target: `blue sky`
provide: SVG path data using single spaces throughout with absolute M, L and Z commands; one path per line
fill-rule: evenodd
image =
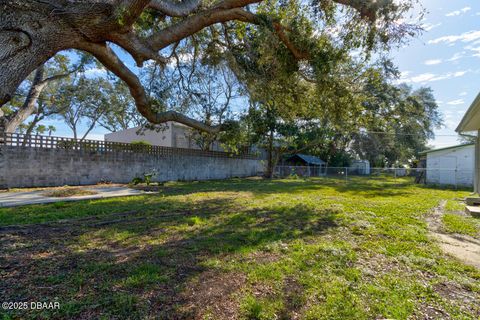
M 458 144 L 457 136 L 454 130 L 465 112 L 480 90 L 480 1 L 452 0 L 420 0 L 427 13 L 421 22 L 425 29 L 423 33 L 401 48 L 393 51 L 391 55 L 402 73 L 401 81 L 409 84 L 415 87 L 430 86 L 433 90 L 443 116 L 445 125 L 442 129 L 436 131 L 436 138 L 429 143 L 435 147 L 443 147 Z M 72 135 L 68 128 L 60 121 L 47 121 L 57 127 L 55 135 L 66 136 Z M 102 128 L 95 128 L 88 137 L 92 139 L 103 139 L 103 134 L 108 132 Z M 133 65 L 132 61 L 128 58 L 127 65 Z
M 428 12 L 422 22 L 425 29 L 424 33 L 403 47 L 393 52 L 392 55 L 402 74 L 401 81 L 406 82 L 414 87 L 428 86 L 432 88 L 444 118 L 445 127 L 436 131 L 437 137 L 430 143 L 436 147 L 443 147 L 458 144 L 455 129 L 468 108 L 480 90 L 480 1 L 446 0 L 421 0 L 422 5 Z

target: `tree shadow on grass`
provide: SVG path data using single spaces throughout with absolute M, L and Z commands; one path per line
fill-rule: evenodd
M 275 179 L 271 180 L 267 179 L 259 180 L 238 179 L 207 181 L 198 181 L 194 183 L 176 183 L 166 186 L 161 190 L 161 194 L 169 196 L 174 195 L 178 195 L 193 194 L 203 192 L 250 192 L 256 195 L 265 195 L 282 193 L 295 194 L 316 191 L 320 192 L 326 188 L 331 188 L 339 192 L 363 195 L 368 197 L 385 196 L 400 196 L 410 193 L 406 190 L 416 184 L 410 181 L 400 180 L 396 182 L 392 179 L 383 179 L 364 177 L 355 177 L 348 181 L 343 179 L 329 178 L 293 179 Z
M 28 311 L 26 315 L 19 310 L 14 316 L 40 318 L 126 318 L 197 319 L 213 311 L 219 318 L 230 318 L 238 314 L 231 294 L 241 289 L 245 281 L 243 274 L 229 274 L 208 265 L 214 259 L 226 259 L 240 253 L 255 252 L 272 243 L 293 241 L 319 235 L 337 226 L 338 208 L 317 209 L 302 205 L 290 207 L 280 205 L 268 210 L 233 210 L 227 199 L 203 200 L 196 209 L 169 215 L 146 214 L 135 220 L 127 219 L 109 224 L 91 224 L 91 220 L 83 220 L 79 223 L 47 226 L 43 229 L 24 229 L 12 230 L 3 233 L 0 243 L 5 250 L 0 254 L 2 268 L 0 290 L 4 301 L 38 301 L 40 296 L 42 301 L 60 301 L 62 308 L 58 310 Z M 108 217 L 100 217 L 95 222 L 108 222 Z
M 14 208 L 0 208 L 0 225 L 9 225 L 39 223 L 94 216 L 99 217 L 106 216 L 114 212 L 135 212 L 155 214 L 159 212 L 184 211 L 188 210 L 193 205 L 187 201 L 182 202 L 171 197 L 193 196 L 199 194 L 201 198 L 203 193 L 213 193 L 216 197 L 219 192 L 232 194 L 229 196 L 239 197 L 243 196 L 238 192 L 251 194 L 255 197 L 261 197 L 276 194 L 301 195 L 311 193 L 321 194 L 328 189 L 332 189 L 345 195 L 360 196 L 367 198 L 380 197 L 394 197 L 412 194 L 411 183 L 404 183 L 392 184 L 390 180 L 381 180 L 374 183 L 360 179 L 355 179 L 348 183 L 335 179 L 321 178 L 306 180 L 257 180 L 239 179 L 186 183 L 175 183 L 166 185 L 159 194 L 74 202 L 63 202 L 45 205 L 37 205 Z

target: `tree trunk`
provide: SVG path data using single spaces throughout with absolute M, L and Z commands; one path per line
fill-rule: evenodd
M 22 107 L 13 115 L 7 119 L 5 131 L 11 133 L 15 132 L 19 125 L 23 123 L 35 110 L 36 102 L 47 83 L 43 81 L 44 69 L 43 65 L 36 70 L 34 78 L 30 89 Z
M 4 136 L 6 124 L 6 119 L 5 119 L 3 111 L 0 108 L 0 144 L 4 143 Z
M 22 144 L 22 146 L 25 146 L 27 144 L 29 136 L 31 136 L 34 129 L 36 125 L 40 120 L 36 117 L 29 126 L 26 131 L 24 137 Z
M 268 149 L 268 153 L 267 168 L 266 172 L 265 177 L 269 179 L 273 178 L 273 171 L 274 167 L 273 152 L 274 133 L 273 129 L 271 129 L 269 134 Z
M 20 84 L 30 74 L 55 54 L 63 49 L 75 48 L 78 42 L 82 39 L 80 34 L 71 23 L 75 20 L 70 13 L 58 11 L 66 8 L 59 8 L 58 2 L 26 0 L 22 1 L 14 0 L 0 0 L 0 71 L 0 106 L 9 101 Z

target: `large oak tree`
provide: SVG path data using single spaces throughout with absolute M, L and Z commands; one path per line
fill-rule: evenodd
M 351 49 L 372 50 L 379 44 L 386 45 L 399 40 L 412 31 L 412 26 L 400 23 L 402 17 L 412 6 L 412 0 L 398 2 L 393 0 L 314 0 L 310 3 L 290 1 L 273 2 L 276 7 L 286 7 L 289 14 L 282 17 L 268 11 L 257 9 L 263 4 L 263 0 L 187 0 L 181 1 L 159 0 L 0 0 L 0 93 L 0 107 L 11 99 L 19 85 L 33 72 L 57 53 L 64 50 L 75 49 L 90 53 L 109 70 L 126 83 L 140 113 L 151 123 L 162 123 L 168 121 L 177 121 L 206 132 L 214 133 L 223 130 L 222 125 L 208 125 L 179 113 L 167 110 L 152 102 L 136 74 L 129 69 L 112 48 L 112 44 L 119 46 L 131 55 L 139 67 L 147 61 L 153 61 L 160 64 L 167 64 L 179 42 L 193 36 L 208 27 L 220 24 L 234 23 L 270 30 L 271 36 L 279 39 L 295 61 L 315 60 L 313 56 L 322 55 L 321 44 L 312 54 L 312 43 L 324 40 L 323 35 L 327 32 L 340 35 L 348 42 Z M 296 24 L 295 17 L 300 15 L 310 23 L 315 32 L 305 33 L 305 25 Z M 225 35 L 225 51 L 229 48 L 228 35 Z M 317 64 L 323 60 L 317 58 L 315 71 L 323 70 Z M 306 34 L 308 39 L 302 39 Z

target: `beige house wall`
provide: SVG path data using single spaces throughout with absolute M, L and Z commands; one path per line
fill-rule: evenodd
M 140 127 L 133 128 L 111 133 L 105 135 L 105 141 L 128 143 L 136 141 L 145 141 L 153 145 L 158 146 L 195 149 L 199 149 L 201 148 L 197 145 L 193 136 L 193 132 L 189 127 L 173 122 L 167 122 L 164 130 L 157 131 L 153 130 L 140 130 Z M 214 142 L 211 151 L 223 151 L 218 142 Z
M 155 146 L 159 146 L 172 147 L 172 127 L 173 126 L 169 125 L 164 128 L 165 129 L 158 132 L 154 130 L 143 130 L 139 127 L 132 128 L 116 132 L 105 134 L 105 141 L 127 143 L 131 143 L 135 141 L 145 141 Z

